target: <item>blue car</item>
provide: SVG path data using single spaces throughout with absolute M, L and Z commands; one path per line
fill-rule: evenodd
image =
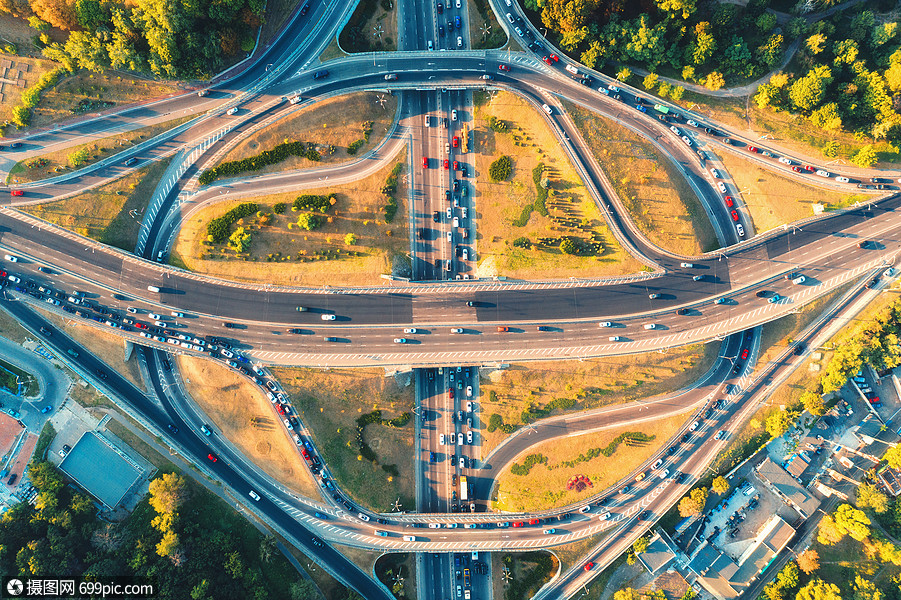
M 430 462 L 432 463 L 436 463 L 436 456 L 435 452 L 430 452 L 429 456 L 430 458 Z
M 52 406 L 51 405 L 47 405 L 40 411 L 44 414 L 48 413 L 52 410 Z
M 456 28 L 459 29 L 463 28 L 462 27 L 461 17 L 459 15 L 454 17 L 456 18 L 454 19 Z

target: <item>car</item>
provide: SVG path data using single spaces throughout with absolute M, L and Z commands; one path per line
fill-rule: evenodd
M 739 237 L 743 237 L 745 234 L 744 228 L 743 228 L 742 224 L 738 223 L 737 225 L 736 223 L 736 230 Z
M 550 528 L 552 529 L 544 529 L 542 533 L 545 535 L 549 535 L 557 533 L 555 528 Z
M 677 309 L 677 314 L 680 315 L 686 315 L 690 314 L 690 309 L 686 308 L 681 308 Z
M 452 109 L 451 115 L 451 119 L 454 121 L 457 121 L 457 111 L 456 109 Z
M 748 348 L 744 348 L 741 353 L 740 355 L 740 359 L 743 360 L 747 359 L 749 355 L 749 350 Z
M 792 165 L 793 163 L 791 160 L 785 157 L 781 157 L 778 159 L 778 163 L 779 162 L 786 165 Z
M 835 179 L 838 182 L 842 183 L 846 183 L 850 182 L 850 178 L 843 176 L 836 176 Z
M 167 425 L 167 429 L 173 434 L 177 434 L 179 430 L 178 429 L 174 424 L 170 423 L 168 424 Z
M 638 519 L 640 521 L 644 521 L 649 519 L 651 515 L 651 511 L 647 510 L 645 510 L 639 514 Z
M 509 327 L 505 326 L 497 326 L 496 329 L 497 332 L 509 332 Z
M 15 263 L 18 262 L 18 258 L 14 255 L 6 254 L 4 257 L 7 261 Z
M 720 172 L 715 168 L 714 168 L 710 170 L 710 171 L 713 177 L 717 179 L 721 178 Z
M 681 131 L 675 126 L 674 125 L 669 128 L 675 135 L 679 136 L 681 135 Z
M 327 77 L 329 75 L 329 71 L 327 70 L 322 70 L 318 71 L 313 74 L 313 78 L 318 80 L 319 79 Z
M 459 145 L 460 141 L 459 136 L 453 136 L 452 141 L 452 146 L 455 148 L 459 147 Z
M 498 66 L 498 70 L 508 72 L 510 71 L 510 67 L 508 65 L 504 64 L 499 64 Z
M 690 425 L 689 430 L 689 431 L 693 432 L 694 431 L 699 427 L 700 423 L 701 422 L 696 420 Z
M 601 322 L 599 323 L 599 327 L 604 328 L 609 328 L 613 326 L 612 323 L 613 322 L 606 321 L 605 322 Z
M 466 389 L 466 396 L 471 398 L 473 394 L 473 390 L 472 386 L 467 386 Z M 467 411 L 471 413 L 471 402 L 469 402 L 468 405 Z
M 717 182 L 717 187 L 720 191 L 720 192 L 725 194 L 728 191 L 724 183 L 720 181 L 721 182 Z
M 218 461 L 218 458 L 216 454 L 212 453 L 208 453 L 207 459 L 214 463 Z
M 622 341 L 623 338 L 620 336 L 611 336 L 607 339 L 611 342 L 617 342 Z
M 757 153 L 760 152 L 759 148 L 751 146 L 747 146 L 748 150 L 751 152 Z
M 444 8 L 443 3 L 439 2 L 436 5 L 436 9 L 438 14 L 443 14 L 443 12 Z
M 791 168 L 793 172 L 798 173 L 803 173 L 804 171 L 801 167 L 797 166 L 792 166 Z
M 10 192 L 12 196 L 23 196 L 24 194 L 23 190 L 15 189 Z
M 394 343 L 400 344 L 404 344 L 407 343 L 408 340 L 405 338 L 394 338 Z
M 461 334 L 463 333 L 463 329 L 461 328 L 451 328 L 450 331 L 450 333 L 455 334 Z
M 554 62 L 554 61 L 551 60 L 549 56 L 545 56 L 541 59 L 547 64 L 553 66 Z
M 828 178 L 832 176 L 828 171 L 824 170 L 816 170 L 815 173 L 820 176 L 823 177 Z
M 460 16 L 459 15 L 454 17 L 454 24 L 457 29 L 461 29 L 462 27 L 462 21 Z
M 782 298 L 778 293 L 774 293 L 769 299 L 768 297 L 768 303 L 777 303 L 778 301 L 782 299 Z
M 336 315 L 332 313 L 321 314 L 321 320 L 325 321 L 336 320 Z
M 655 323 L 651 323 L 643 325 L 644 330 L 653 330 L 658 328 L 658 325 Z
M 691 139 L 687 136 L 681 136 L 681 140 L 687 145 L 692 148 L 693 144 L 693 143 Z
M 463 45 L 462 37 L 461 36 L 457 36 L 456 42 L 456 46 L 460 49 Z
M 650 293 L 648 297 L 653 300 L 653 299 L 657 299 L 660 298 L 660 294 L 656 293 Z
M 428 157 L 423 157 L 422 162 L 423 169 L 428 169 L 429 167 L 429 161 Z
M 732 210 L 730 213 L 731 218 L 734 222 L 738 222 L 739 220 L 739 215 L 736 210 Z
M 695 275 L 692 277 L 693 281 L 703 281 L 705 277 L 704 275 Z
M 716 441 L 717 440 L 721 440 L 725 438 L 727 434 L 728 433 L 724 430 L 719 430 L 715 436 Z
M 260 496 L 253 490 L 250 490 L 249 493 L 250 498 L 257 502 L 260 500 Z
M 589 571 L 593 568 L 595 563 L 591 561 L 585 563 L 583 567 L 584 571 Z
M 734 199 L 730 196 L 726 195 L 724 198 L 725 205 L 729 208 L 732 208 L 734 205 Z

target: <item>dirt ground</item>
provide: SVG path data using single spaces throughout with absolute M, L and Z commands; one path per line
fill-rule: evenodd
M 716 249 L 719 245 L 707 214 L 702 205 L 682 174 L 648 141 L 629 130 L 586 109 L 567 103 L 566 108 L 592 151 L 597 162 L 601 165 L 636 225 L 651 241 L 663 248 L 684 256 L 693 256 Z
M 729 175 L 740 192 L 740 196 L 751 215 L 758 233 L 762 233 L 769 230 L 800 219 L 813 216 L 813 203 L 825 204 L 829 210 L 853 204 L 855 201 L 868 199 L 869 195 L 859 195 L 827 191 L 805 184 L 800 181 L 763 168 L 748 160 L 741 158 L 730 152 L 722 151 L 718 153 Z
M 414 406 L 413 385 L 400 385 L 395 378 L 386 378 L 383 371 L 377 369 L 323 370 L 292 368 L 274 368 L 273 373 L 291 397 L 300 417 L 310 430 L 325 463 L 342 488 L 361 504 L 379 512 L 392 510 L 395 499 L 400 499 L 403 510 L 412 510 L 414 506 L 414 486 L 412 471 L 414 425 L 412 421 L 398 428 L 374 424 L 366 425 L 363 438 L 376 454 L 379 465 L 364 460 L 355 443 L 357 418 L 374 410 L 381 410 L 383 419 L 393 419 Z M 394 476 L 381 466 L 396 466 L 400 475 Z
M 532 511 L 567 505 L 597 494 L 615 483 L 645 461 L 664 445 L 690 416 L 690 411 L 674 417 L 547 442 L 532 447 L 516 461 L 521 463 L 527 454 L 541 454 L 547 458 L 547 463 L 534 465 L 526 476 L 513 475 L 508 468 L 498 479 L 494 509 L 508 511 Z M 564 461 L 574 461 L 590 449 L 605 447 L 620 434 L 627 432 L 639 432 L 655 438 L 647 443 L 620 444 L 610 457 L 600 456 L 569 466 Z M 592 481 L 593 486 L 580 492 L 566 489 L 566 482 L 575 475 L 584 475 Z
M 397 107 L 397 97 L 388 94 L 371 92 L 361 92 L 329 99 L 298 111 L 264 128 L 236 146 L 223 157 L 221 162 L 243 159 L 252 156 L 286 141 L 315 142 L 322 146 L 332 145 L 336 148 L 333 154 L 322 152 L 322 161 L 315 162 L 299 157 L 291 157 L 276 164 L 267 166 L 252 173 L 260 174 L 312 167 L 324 163 L 344 162 L 362 155 L 380 142 L 392 124 Z M 364 138 L 362 125 L 367 121 L 372 121 L 372 131 L 368 141 L 352 156 L 347 153 L 347 145 Z
M 296 285 L 375 285 L 380 283 L 382 274 L 391 273 L 393 257 L 409 255 L 409 247 L 406 186 L 401 173 L 396 196 L 399 208 L 391 224 L 385 223 L 384 216 L 385 197 L 380 191 L 394 164 L 405 164 L 405 153 L 384 169 L 364 179 L 343 185 L 320 189 L 304 190 L 303 194 L 337 194 L 337 202 L 325 216 L 329 221 L 313 231 L 306 231 L 296 227 L 297 214 L 289 206 L 300 193 L 280 194 L 243 200 L 257 202 L 261 211 L 271 213 L 271 223 L 261 227 L 259 217 L 249 217 L 243 220 L 253 236 L 249 254 L 239 257 L 224 245 L 206 246 L 207 223 L 235 206 L 239 201 L 219 203 L 197 212 L 181 227 L 172 256 L 173 263 L 193 271 L 229 279 Z M 277 202 L 288 203 L 288 209 L 281 215 L 272 212 Z M 355 243 L 349 246 L 344 238 L 350 232 L 356 236 Z
M 475 112 L 471 139 L 475 157 L 475 175 L 478 179 L 474 201 L 479 222 L 478 243 L 478 275 L 484 277 L 500 275 L 520 279 L 610 276 L 636 272 L 642 265 L 622 249 L 611 233 L 586 189 L 546 124 L 534 110 L 512 94 L 501 92 L 489 99 L 486 94 L 475 94 Z M 534 203 L 537 191 L 531 171 L 540 163 L 545 165 L 550 187 L 546 206 L 550 216 L 544 217 L 533 209 L 523 227 L 516 224 L 526 206 Z M 596 255 L 580 256 L 564 254 L 558 249 L 562 236 L 571 236 L 587 241 L 593 238 L 600 243 L 601 249 Z M 493 182 L 488 178 L 489 165 L 501 155 L 511 156 L 513 163 L 513 172 L 508 181 Z M 486 126 L 489 115 L 506 121 L 509 131 L 498 134 Z M 547 243 L 527 249 L 513 246 L 513 241 L 524 236 L 534 245 L 545 239 Z
M 157 185 L 168 167 L 170 159 L 163 159 L 118 179 L 114 182 L 61 201 L 25 207 L 24 211 L 85 236 L 130 252 L 134 251 L 137 242 L 142 216 Z
M 176 356 L 177 361 L 187 390 L 209 418 L 213 435 L 223 435 L 255 464 L 286 487 L 312 499 L 321 500 L 319 489 L 311 474 L 305 467 L 296 445 L 289 435 L 269 401 L 259 388 L 233 371 L 211 360 L 186 356 Z
M 17 163 L 10 171 L 8 181 L 15 183 L 31 182 L 56 176 L 60 173 L 71 170 L 73 166 L 67 156 L 82 149 L 90 151 L 90 158 L 77 168 L 82 168 L 119 153 L 137 144 L 147 140 L 186 122 L 196 117 L 188 116 L 179 119 L 126 132 L 120 135 L 104 138 L 84 145 L 71 147 L 32 158 Z M 164 161 L 168 164 L 168 158 Z
M 501 415 L 505 423 L 520 424 L 522 412 L 531 406 L 544 407 L 558 398 L 573 398 L 577 402 L 565 412 L 576 412 L 611 404 L 622 403 L 679 389 L 689 384 L 709 369 L 717 355 L 719 343 L 672 349 L 666 353 L 653 353 L 612 357 L 582 361 L 559 361 L 528 365 L 513 365 L 507 370 L 492 372 L 490 379 L 481 379 L 479 404 L 482 445 L 482 454 L 486 455 L 507 436 L 499 429 L 489 433 L 485 427 L 493 413 Z

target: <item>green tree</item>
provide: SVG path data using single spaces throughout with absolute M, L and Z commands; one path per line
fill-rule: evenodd
M 830 102 L 813 111 L 810 116 L 810 121 L 817 127 L 826 131 L 840 130 L 842 126 L 842 118 L 840 112 L 839 105 L 835 102 Z
M 243 227 L 238 227 L 231 235 L 229 238 L 228 245 L 234 249 L 238 253 L 244 253 L 249 251 L 252 239 L 252 234 Z
M 811 581 L 798 592 L 796 600 L 841 600 L 840 591 L 838 587 L 834 584 L 825 582 L 821 579 L 815 579 Z
M 67 156 L 68 161 L 72 167 L 78 167 L 86 163 L 90 159 L 91 155 L 90 151 L 87 147 L 83 146 L 74 151 Z
M 857 574 L 853 584 L 853 600 L 883 600 L 886 596 L 881 590 L 877 588 L 874 582 L 864 579 L 861 575 Z
M 187 497 L 186 481 L 182 476 L 175 473 L 165 473 L 150 482 L 149 488 L 149 503 L 159 514 L 174 513 L 180 508 L 185 501 Z
M 602 44 L 597 40 L 593 40 L 586 51 L 581 54 L 580 61 L 583 64 L 587 67 L 593 69 L 600 69 L 604 67 L 608 53 L 608 48 Z
M 806 391 L 801 395 L 800 400 L 805 409 L 811 414 L 817 416 L 821 416 L 825 414 L 825 405 L 821 396 L 812 392 Z
M 796 39 L 806 34 L 808 30 L 807 20 L 802 17 L 794 17 L 787 23 L 786 30 L 787 34 L 790 39 Z
M 796 108 L 805 111 L 811 111 L 817 107 L 821 102 L 825 95 L 827 86 L 832 80 L 832 75 L 830 69 L 824 65 L 820 65 L 810 70 L 807 75 L 796 80 L 791 86 L 789 90 L 789 97 Z
M 681 499 L 678 505 L 679 512 L 682 517 L 686 517 L 700 515 L 704 508 L 708 496 L 708 492 L 706 488 L 695 488 L 686 496 Z
M 578 254 L 578 247 L 574 240 L 566 236 L 561 242 L 559 247 L 561 251 L 566 254 L 573 255 Z
M 856 503 L 859 508 L 872 508 L 875 513 L 883 513 L 887 511 L 889 507 L 889 501 L 887 495 L 883 493 L 874 485 L 870 483 L 864 482 L 857 489 Z
M 848 504 L 841 504 L 833 515 L 836 527 L 845 534 L 850 536 L 857 541 L 862 541 L 870 535 L 870 531 L 869 526 L 871 522 L 864 512 Z
M 616 79 L 626 84 L 630 78 L 631 79 L 632 75 L 632 71 L 627 67 L 621 67 L 616 74 Z
M 830 158 L 835 158 L 838 154 L 839 144 L 834 141 L 828 141 L 824 144 L 822 152 L 824 156 Z M 836 387 L 831 387 L 828 390 L 824 384 L 824 393 L 830 393 L 838 389 L 843 386 L 847 378 L 846 376 L 843 381 Z
M 697 66 L 703 66 L 712 58 L 717 48 L 717 43 L 716 39 L 711 32 L 711 24 L 705 21 L 697 24 L 694 29 L 694 39 L 686 48 L 686 61 L 692 65 Z
M 352 246 L 350 245 L 355 245 L 357 240 L 356 235 L 353 233 L 347 233 L 344 238 L 344 241 L 345 245 Z
M 716 494 L 719 495 L 725 494 L 729 490 L 730 486 L 728 482 L 725 478 L 721 476 L 717 476 L 711 483 L 711 491 Z
M 622 589 L 615 591 L 613 595 L 613 600 L 641 600 L 641 594 L 637 591 L 630 587 L 627 587 Z
M 321 219 L 316 215 L 308 213 L 303 213 L 298 216 L 297 225 L 303 229 L 308 231 L 312 231 L 321 225 Z
M 758 48 L 758 55 L 761 61 L 770 68 L 776 67 L 782 60 L 784 52 L 784 37 L 780 34 L 774 34 L 767 39 L 766 43 Z
M 901 469 L 901 445 L 896 445 L 887 450 L 883 457 L 887 462 L 888 466 L 896 470 Z
M 773 13 L 765 12 L 756 19 L 755 24 L 759 32 L 763 34 L 770 32 L 777 24 L 777 16 Z
M 544 0 L 541 18 L 544 26 L 551 30 L 559 32 L 563 36 L 575 30 L 579 30 L 587 25 L 589 17 L 598 4 L 598 0 Z
M 851 162 L 860 167 L 865 168 L 869 168 L 876 164 L 878 159 L 874 146 L 869 144 L 864 146 L 850 158 Z
M 634 541 L 632 549 L 635 554 L 643 553 L 647 551 L 649 543 L 646 537 L 642 536 Z
M 796 412 L 786 410 L 784 411 L 778 411 L 766 418 L 765 426 L 767 431 L 774 439 L 784 434 L 793 425 L 796 418 L 798 416 Z
M 859 47 L 857 42 L 851 39 L 847 39 L 836 42 L 833 46 L 833 53 L 835 57 L 833 62 L 836 66 L 844 64 L 851 65 L 856 61 L 859 55 Z
M 492 181 L 498 182 L 508 180 L 512 173 L 512 160 L 508 155 L 503 155 L 493 161 L 489 167 L 489 176 Z

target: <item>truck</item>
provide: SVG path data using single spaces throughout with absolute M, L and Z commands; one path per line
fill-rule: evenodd
M 667 107 L 663 105 L 659 104 L 655 104 L 654 107 L 655 110 L 663 114 L 669 114 L 671 110 Z
M 469 152 L 468 147 L 468 135 L 469 133 L 468 128 L 468 124 L 464 123 L 462 127 L 461 136 L 461 151 L 464 155 Z
M 579 75 L 579 73 L 577 69 L 573 66 L 569 64 L 567 64 L 564 69 L 573 75 Z
M 468 568 L 464 568 L 463 573 L 464 587 L 469 588 L 470 586 L 470 569 Z
M 468 485 L 466 476 L 460 476 L 460 497 L 461 501 L 468 501 Z

